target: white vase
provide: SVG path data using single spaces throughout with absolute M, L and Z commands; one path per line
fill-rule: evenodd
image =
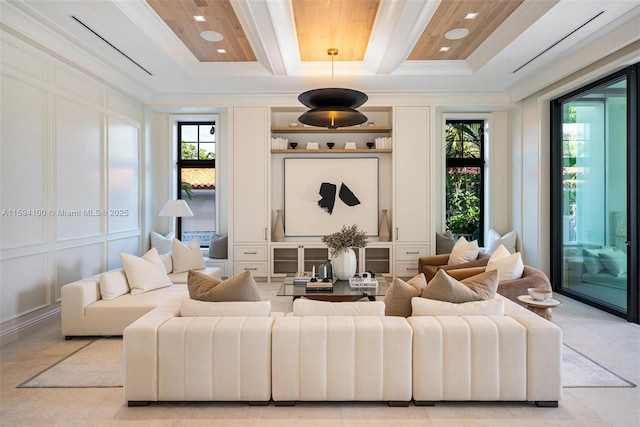
M 274 241 L 279 242 L 285 241 L 284 240 L 284 231 L 282 215 L 282 210 L 276 210 L 277 214 L 276 219 L 274 230 Z
M 339 280 L 347 280 L 350 278 L 354 277 L 357 269 L 357 261 L 355 253 L 353 249 L 349 248 L 345 251 L 342 251 L 338 254 L 333 256 L 331 262 L 333 272 L 333 276 Z

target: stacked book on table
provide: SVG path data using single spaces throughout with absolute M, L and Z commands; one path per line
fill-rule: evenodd
M 324 282 L 321 280 L 313 279 L 313 272 L 297 272 L 294 278 L 294 285 L 304 285 L 307 291 L 333 291 L 333 282 L 331 281 Z
M 311 279 L 313 277 L 312 272 L 298 272 L 295 274 L 294 281 L 294 285 L 296 285 L 305 286 Z

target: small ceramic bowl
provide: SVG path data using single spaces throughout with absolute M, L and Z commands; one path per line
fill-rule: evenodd
M 551 298 L 553 294 L 551 290 L 536 288 L 528 288 L 528 293 L 531 298 L 537 301 L 544 301 Z

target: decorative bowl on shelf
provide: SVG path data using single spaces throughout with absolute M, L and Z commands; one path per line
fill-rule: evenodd
M 369 149 L 372 149 L 374 146 L 374 142 L 367 142 L 366 144 Z
M 296 148 L 298 144 L 295 142 L 290 142 L 290 144 L 289 144 L 291 148 L 291 149 L 295 149 Z
M 328 148 L 331 149 L 334 147 L 335 143 L 333 142 L 328 142 L 327 145 Z
M 293 127 L 297 127 L 300 125 L 296 122 L 292 122 L 288 124 L 290 125 L 288 126 Z

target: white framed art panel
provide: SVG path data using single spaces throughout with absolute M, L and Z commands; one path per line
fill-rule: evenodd
M 378 158 L 284 158 L 284 191 L 285 205 L 284 220 L 285 237 L 324 236 L 340 230 L 344 224 L 348 226 L 355 224 L 370 236 L 378 236 L 378 225 L 379 171 Z M 332 198 L 328 189 L 335 185 L 335 194 Z M 318 203 L 322 199 L 322 206 Z

